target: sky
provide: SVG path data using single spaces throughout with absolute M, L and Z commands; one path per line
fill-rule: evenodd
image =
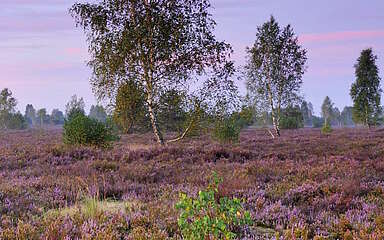
M 233 59 L 238 66 L 245 65 L 246 47 L 253 46 L 257 27 L 267 21 L 272 14 L 282 26 L 291 24 L 302 45 L 308 52 L 308 69 L 303 78 L 303 94 L 306 100 L 312 102 L 315 108 L 315 113 L 319 113 L 322 100 L 328 95 L 339 109 L 352 104 L 349 94 L 350 87 L 354 79 L 354 65 L 361 51 L 371 46 L 378 57 L 378 65 L 381 70 L 380 75 L 384 80 L 384 0 L 324 0 L 320 1 L 296 0 L 211 0 L 213 6 L 212 13 L 217 23 L 216 34 L 218 38 L 232 44 L 234 50 Z M 87 46 L 82 30 L 76 27 L 74 21 L 68 13 L 69 8 L 76 0 L 0 0 L 0 88 L 10 88 L 19 102 L 18 109 L 24 111 L 26 104 L 31 103 L 37 108 L 47 108 L 49 112 L 54 108 L 65 109 L 65 105 L 73 94 L 83 97 L 88 110 L 96 101 L 89 83 L 91 72 L 85 63 L 88 61 Z M 245 93 L 244 82 L 238 82 L 241 92 Z

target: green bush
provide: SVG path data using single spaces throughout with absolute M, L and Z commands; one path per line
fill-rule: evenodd
M 207 239 L 232 239 L 236 238 L 236 233 L 233 231 L 241 226 L 253 224 L 249 212 L 244 210 L 241 203 L 241 200 L 236 198 L 231 199 L 224 197 L 217 200 L 218 186 L 220 181 L 214 174 L 214 182 L 204 191 L 199 191 L 198 196 L 194 198 L 189 197 L 185 194 L 180 194 L 180 201 L 176 204 L 176 208 L 182 211 L 178 220 L 178 224 L 183 238 L 186 239 L 202 240 Z
M 297 122 L 295 118 L 287 117 L 289 118 L 282 118 L 280 123 L 281 129 L 298 129 L 303 127 L 303 125 L 301 125 L 298 121 Z
M 80 145 L 102 147 L 108 147 L 111 141 L 113 141 L 117 139 L 116 135 L 114 135 L 111 128 L 107 125 L 103 123 L 93 119 L 79 113 L 78 115 L 65 122 L 64 127 L 63 136 L 63 140 L 65 144 L 72 145 Z
M 331 126 L 328 121 L 326 121 L 323 126 L 321 130 L 321 132 L 325 134 L 330 133 L 333 131 Z
M 216 121 L 213 133 L 214 140 L 215 139 L 222 143 L 234 143 L 239 141 L 239 137 L 241 129 L 237 121 L 232 118 L 228 118 L 230 119 L 225 119 L 220 121 Z
M 255 116 L 254 110 L 250 107 L 246 106 L 242 106 L 242 107 L 241 111 L 237 112 L 235 112 L 232 114 L 232 118 L 235 119 L 238 125 L 241 129 L 249 126 L 253 125 L 255 121 L 254 120 L 254 114 Z
M 295 129 L 302 128 L 304 127 L 304 123 L 303 116 L 299 107 L 297 106 L 295 107 L 290 107 L 283 109 L 281 118 L 280 123 L 281 130 L 282 129 Z

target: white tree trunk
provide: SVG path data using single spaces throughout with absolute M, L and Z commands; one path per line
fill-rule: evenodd
M 148 92 L 147 96 L 148 112 L 150 116 L 151 123 L 153 130 L 155 136 L 158 143 L 162 145 L 164 145 L 164 140 L 161 132 L 158 127 L 157 120 L 153 108 L 153 100 L 152 93 L 150 92 Z
M 276 136 L 279 137 L 280 137 L 280 130 L 278 121 L 275 115 L 274 110 L 272 110 L 272 120 Z

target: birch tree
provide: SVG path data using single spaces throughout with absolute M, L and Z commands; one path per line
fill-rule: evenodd
M 214 33 L 215 23 L 209 11 L 211 6 L 209 0 L 102 0 L 95 3 L 78 3 L 73 5 L 70 12 L 78 25 L 82 26 L 87 37 L 91 59 L 89 65 L 93 70 L 91 84 L 96 95 L 101 100 L 114 98 L 119 87 L 129 81 L 136 81 L 139 86 L 143 86 L 146 99 L 146 106 L 156 140 L 162 145 L 166 142 L 159 127 L 155 105 L 160 93 L 167 89 L 187 89 L 191 86 L 201 85 L 200 91 L 193 91 L 200 99 L 205 100 L 209 98 L 225 99 L 217 96 L 225 94 L 231 95 L 236 92 L 236 87 L 230 79 L 234 71 L 233 63 L 227 60 L 232 51 L 230 45 L 222 41 L 217 41 Z M 181 139 L 186 133 L 182 133 L 176 140 Z
M 333 115 L 333 113 L 334 105 L 331 100 L 328 96 L 326 96 L 322 104 L 321 109 L 321 114 L 324 119 L 324 126 L 332 124 L 331 123 L 331 119 Z
M 248 94 L 253 95 L 257 95 L 257 100 L 265 104 L 258 104 L 266 108 L 271 114 L 274 132 L 269 131 L 273 137 L 280 136 L 280 129 L 281 109 L 298 104 L 301 101 L 300 90 L 302 83 L 302 78 L 306 69 L 306 50 L 299 45 L 298 40 L 290 24 L 282 29 L 272 15 L 270 20 L 257 28 L 256 39 L 255 43 L 251 48 L 247 48 L 248 57 L 245 69 L 247 81 Z

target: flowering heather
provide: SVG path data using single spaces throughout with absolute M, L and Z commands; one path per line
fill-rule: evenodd
M 319 130 L 302 129 L 282 132 L 282 138 L 273 140 L 263 131 L 247 130 L 242 132 L 238 143 L 231 145 L 222 145 L 205 136 L 162 147 L 156 145 L 152 135 L 126 135 L 111 149 L 103 150 L 84 147 L 67 147 L 62 144 L 60 130 L 7 132 L 0 135 L 0 239 L 181 239 L 177 224 L 179 213 L 175 206 L 181 192 L 194 196 L 207 186 L 212 172 L 217 172 L 224 180 L 219 189 L 218 195 L 244 199 L 244 206 L 251 214 L 254 224 L 238 230 L 238 238 L 246 239 L 384 239 L 384 131 L 360 129 L 335 130 L 330 135 L 322 135 Z M 86 199 L 95 199 L 94 204 Z

